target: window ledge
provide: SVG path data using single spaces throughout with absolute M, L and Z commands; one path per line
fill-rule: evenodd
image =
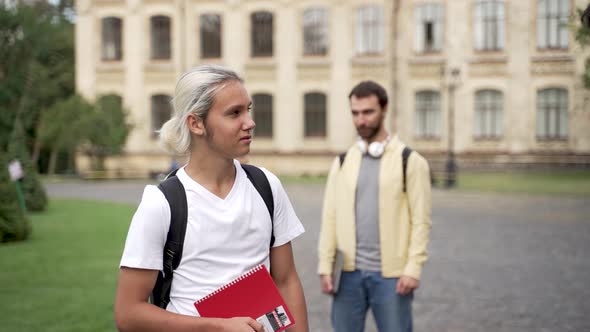
M 536 137 L 536 141 L 539 143 L 550 143 L 554 142 L 557 143 L 564 142 L 568 142 L 568 138 L 546 138 Z
M 298 65 L 311 66 L 329 66 L 331 63 L 330 59 L 325 57 L 317 58 L 313 58 L 305 57 L 300 59 L 299 59 L 297 63 Z
M 433 137 L 415 136 L 414 139 L 415 141 L 422 142 L 438 142 L 442 139 L 439 137 Z
M 483 54 L 479 55 L 476 55 L 470 58 L 468 61 L 470 64 L 489 63 L 507 63 L 508 61 L 508 56 L 501 54 Z
M 145 71 L 166 71 L 173 70 L 174 66 L 171 60 L 164 60 L 166 61 L 158 60 L 150 60 L 150 62 L 146 63 L 144 67 Z
M 561 62 L 565 61 L 570 62 L 572 62 L 576 59 L 573 56 L 564 54 L 544 54 L 542 55 L 536 55 L 531 57 L 532 62 L 545 62 L 550 61 Z
M 199 62 L 204 63 L 222 63 L 223 61 L 223 57 L 199 57 Z
M 560 55 L 568 54 L 570 53 L 570 49 L 569 47 L 561 48 L 551 48 L 549 47 L 545 48 L 541 48 L 537 47 L 536 49 L 536 53 L 543 54 L 562 54 Z
M 385 58 L 383 54 L 379 55 L 357 55 L 352 58 L 351 63 L 354 65 L 363 65 L 367 64 L 374 65 L 384 65 L 387 63 Z
M 304 140 L 306 143 L 324 143 L 327 141 L 327 137 L 325 136 L 306 136 L 305 135 Z
M 408 60 L 408 63 L 412 65 L 436 64 L 444 64 L 445 62 L 445 58 L 440 54 L 436 54 L 438 55 L 430 55 L 426 56 L 420 55 L 421 56 L 416 56 Z
M 502 136 L 497 136 L 499 137 L 475 137 L 473 138 L 474 142 L 479 143 L 489 143 L 487 142 L 494 143 L 500 142 L 503 140 Z
M 125 67 L 123 61 L 102 60 L 100 61 L 99 61 L 96 67 L 97 71 L 106 72 L 115 72 L 124 71 Z
M 495 56 L 506 55 L 505 49 L 483 49 L 479 50 L 475 49 L 473 51 L 473 55 L 476 56 Z
M 259 57 L 261 58 L 251 58 L 246 61 L 246 67 L 263 68 L 273 68 L 276 66 L 276 62 L 274 58 L 270 57 L 263 57 L 265 58 Z
M 441 57 L 443 56 L 443 52 L 442 50 L 432 51 L 428 51 L 418 52 L 414 50 L 411 54 L 415 57 Z

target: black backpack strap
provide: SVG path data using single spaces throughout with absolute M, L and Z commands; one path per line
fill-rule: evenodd
M 344 161 L 346 156 L 346 152 L 342 153 L 339 155 L 340 167 L 342 167 Z
M 160 307 L 165 309 L 169 302 L 173 274 L 173 270 L 177 268 L 182 258 L 183 246 L 186 232 L 188 212 L 187 200 L 185 190 L 179 179 L 175 176 L 176 170 L 168 175 L 167 179 L 157 186 L 162 191 L 170 206 L 171 219 L 163 254 L 163 270 L 159 274 L 152 295 L 152 303 Z
M 403 192 L 405 193 L 407 188 L 406 183 L 407 166 L 408 162 L 409 155 L 412 153 L 412 149 L 406 146 L 403 150 L 402 155 L 402 159 L 403 179 Z
M 184 187 L 176 175 L 177 170 L 173 170 L 166 178 L 166 180 L 159 184 L 158 188 L 162 191 L 170 206 L 171 215 L 170 224 L 164 249 L 163 258 L 163 271 L 160 272 L 150 298 L 151 303 L 165 309 L 170 301 L 170 293 L 173 275 L 173 270 L 178 267 L 182 257 L 183 248 L 187 225 L 188 215 L 187 199 Z M 270 184 L 264 172 L 257 167 L 250 165 L 242 165 L 249 179 L 263 199 L 268 210 L 273 224 L 273 231 L 271 237 L 270 248 L 274 243 L 274 201 Z
M 255 166 L 246 164 L 241 164 L 242 167 L 246 173 L 248 178 L 263 199 L 271 218 L 272 228 L 272 232 L 271 236 L 270 247 L 274 245 L 275 238 L 274 233 L 274 200 L 271 187 L 269 182 L 266 176 L 262 170 Z

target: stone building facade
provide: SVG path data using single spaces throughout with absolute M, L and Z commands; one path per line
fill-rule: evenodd
M 564 165 L 587 166 L 590 162 L 590 94 L 582 87 L 580 78 L 588 52 L 575 43 L 572 27 L 575 10 L 586 5 L 586 0 L 341 0 L 79 0 L 77 4 L 76 39 L 76 76 L 78 92 L 90 99 L 114 93 L 129 111 L 133 128 L 123 155 L 108 159 L 107 164 L 113 174 L 146 176 L 149 172 L 167 169 L 171 158 L 159 148 L 155 131 L 170 115 L 169 99 L 173 92 L 176 79 L 187 69 L 200 64 L 212 63 L 230 67 L 242 75 L 255 104 L 253 114 L 257 127 L 249 160 L 281 174 L 317 174 L 326 172 L 333 157 L 347 148 L 355 139 L 347 98 L 350 89 L 361 80 L 372 79 L 384 85 L 391 95 L 386 127 L 432 161 L 434 167 L 440 167 L 451 150 L 462 167 L 487 167 L 495 165 Z M 81 172 L 88 170 L 89 162 L 81 155 L 77 161 Z

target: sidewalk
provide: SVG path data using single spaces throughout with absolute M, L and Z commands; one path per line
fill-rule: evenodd
M 467 193 L 433 190 L 433 224 L 430 247 L 430 259 L 426 264 L 420 289 L 416 294 L 414 310 L 415 332 L 485 332 L 590 331 L 590 288 L 587 284 L 590 278 L 590 199 L 582 197 L 560 197 Z M 330 331 L 330 299 L 320 293 L 316 268 L 317 262 L 316 251 L 320 220 L 323 185 L 285 184 L 286 189 L 307 232 L 293 243 L 297 266 L 304 288 L 310 317 L 310 330 L 314 332 Z M 145 182 L 137 181 L 124 182 L 79 182 L 47 183 L 50 196 L 114 201 L 138 205 Z M 376 332 L 369 313 L 367 332 Z

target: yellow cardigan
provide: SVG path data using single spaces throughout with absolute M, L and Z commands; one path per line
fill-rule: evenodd
M 402 152 L 405 145 L 395 136 L 387 145 L 381 160 L 379 179 L 379 225 L 382 274 L 386 278 L 404 275 L 420 279 L 422 265 L 427 259 L 427 247 L 431 223 L 431 189 L 429 167 L 427 161 L 415 151 L 409 155 L 406 178 L 407 192 L 402 193 Z M 356 252 L 355 195 L 362 154 L 356 145 L 348 150 L 344 164 L 340 166 L 339 158 L 335 158 L 328 176 L 323 207 L 322 225 L 319 240 L 319 259 L 318 274 L 329 275 L 332 271 L 336 248 L 342 250 L 344 259 L 343 271 L 354 271 Z

